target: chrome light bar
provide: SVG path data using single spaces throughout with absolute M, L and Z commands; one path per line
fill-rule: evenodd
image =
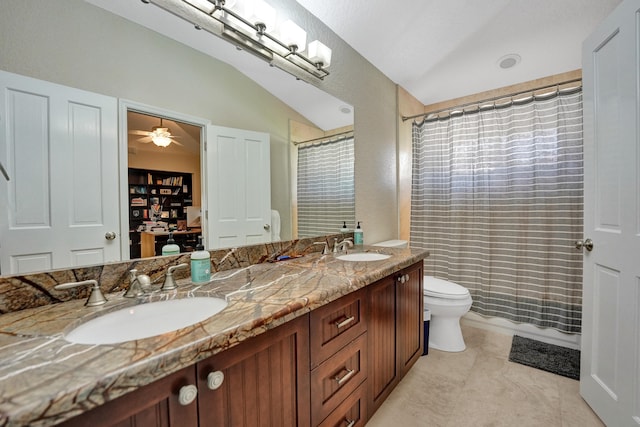
M 249 52 L 299 79 L 323 80 L 330 73 L 327 69 L 331 60 L 331 49 L 316 40 L 306 45 L 306 32 L 291 21 L 287 21 L 281 26 L 277 38 L 273 22 L 275 22 L 275 11 L 262 0 L 140 0 L 145 3 L 151 3 L 193 24 L 196 29 L 203 30 L 230 42 L 240 49 Z M 262 12 L 272 10 L 272 17 L 265 13 L 264 18 L 253 11 L 249 11 L 251 5 L 262 7 Z M 302 53 L 306 48 L 307 54 Z

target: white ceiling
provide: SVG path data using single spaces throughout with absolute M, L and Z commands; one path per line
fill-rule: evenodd
M 425 105 L 456 98 L 581 68 L 581 43 L 603 18 L 607 16 L 621 0 L 406 0 L 395 2 L 376 0 L 296 0 L 393 81 L 399 84 Z M 497 65 L 500 58 L 513 53 L 520 55 L 522 59 L 518 65 L 510 69 L 502 69 Z
M 581 68 L 581 44 L 599 22 L 613 10 L 621 0 L 406 0 L 395 2 L 376 0 L 296 0 L 393 81 L 407 90 L 425 105 L 485 91 Z M 232 65 L 325 131 L 353 123 L 353 113 L 346 115 L 339 112 L 344 102 L 273 67 L 266 67 L 263 61 L 236 49 L 229 43 L 201 31 L 195 31 L 192 25 L 154 6 L 131 0 L 85 0 L 91 3 L 181 42 Z M 516 66 L 505 70 L 498 66 L 499 59 L 508 54 L 519 54 L 523 60 Z

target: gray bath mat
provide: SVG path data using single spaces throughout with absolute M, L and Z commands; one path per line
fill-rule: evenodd
M 579 380 L 580 374 L 580 351 L 542 342 L 527 338 L 521 337 L 516 335 L 513 338 L 509 359 L 511 361 L 564 376 L 572 379 Z

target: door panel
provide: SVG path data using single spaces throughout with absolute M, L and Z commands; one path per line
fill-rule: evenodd
M 271 240 L 270 229 L 271 212 L 270 177 L 270 151 L 268 134 L 216 126 L 207 126 L 207 161 L 208 215 L 208 248 L 216 248 L 263 243 Z
M 121 259 L 119 242 L 105 240 L 105 233 L 119 230 L 117 134 L 117 99 L 0 71 L 0 161 L 7 166 L 11 181 L 0 180 L 0 270 L 2 274 L 14 274 L 92 264 L 100 264 Z
M 640 273 L 640 219 L 639 152 L 638 123 L 640 119 L 638 112 L 638 40 L 640 16 L 640 0 L 624 0 L 583 44 L 584 134 L 584 168 L 585 174 L 584 211 L 585 237 L 594 241 L 593 251 L 584 251 L 582 340 L 580 393 L 606 425 L 640 425 L 638 410 L 640 372 L 638 288 Z

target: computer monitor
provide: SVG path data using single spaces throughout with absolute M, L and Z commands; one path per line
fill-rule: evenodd
M 197 228 L 201 227 L 201 206 L 187 206 L 187 228 Z

